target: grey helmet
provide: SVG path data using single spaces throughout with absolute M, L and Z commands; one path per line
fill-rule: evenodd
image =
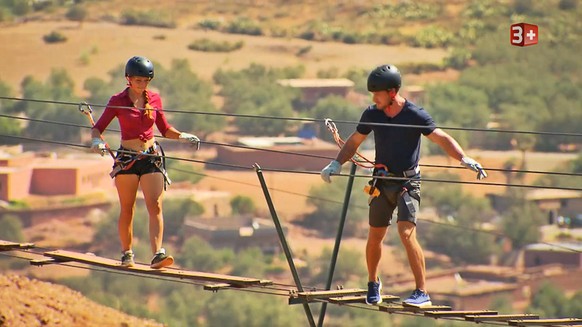
M 394 88 L 398 91 L 401 86 L 401 76 L 400 72 L 397 67 L 393 65 L 388 64 L 386 65 L 381 65 L 376 68 L 369 74 L 367 82 L 367 87 L 368 91 L 373 92 L 387 90 Z
M 130 58 L 127 63 L 125 67 L 125 77 L 133 76 L 148 77 L 153 80 L 154 74 L 154 67 L 152 62 L 148 59 L 144 57 L 139 56 L 135 56 Z

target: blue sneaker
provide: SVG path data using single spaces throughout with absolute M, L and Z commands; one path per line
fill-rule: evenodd
M 378 278 L 377 282 L 368 282 L 368 289 L 367 293 L 366 300 L 365 299 L 366 304 L 373 305 L 377 304 L 382 303 L 382 299 L 381 295 L 382 289 L 382 283 L 379 278 Z
M 417 290 L 414 290 L 409 298 L 403 301 L 406 304 L 417 306 L 428 306 L 432 305 L 432 303 L 429 295 L 425 292 L 419 289 L 415 289 Z

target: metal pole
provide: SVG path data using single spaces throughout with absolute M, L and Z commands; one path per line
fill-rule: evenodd
M 328 276 L 326 284 L 326 290 L 330 290 L 332 282 L 340 246 L 342 236 L 346 218 L 355 174 L 357 166 L 353 162 L 349 173 L 350 174 L 346 188 L 341 216 L 336 237 L 334 248 L 330 264 Z M 322 327 L 326 312 L 327 302 L 323 302 L 319 316 L 318 327 Z
M 262 173 L 260 166 L 256 162 L 253 166 L 257 173 L 264 194 L 273 220 L 282 246 L 284 252 L 287 260 L 294 280 L 296 285 L 299 292 L 303 292 L 303 287 L 302 287 L 298 273 L 293 261 L 293 257 L 290 249 L 287 243 L 283 230 L 282 226 L 277 215 Z M 311 327 L 315 327 L 316 325 L 308 303 L 302 303 L 308 320 Z

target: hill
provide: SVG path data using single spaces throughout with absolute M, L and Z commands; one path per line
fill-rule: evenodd
M 8 26 L 0 29 L 0 43 L 9 45 L 3 49 L 3 59 L 0 63 L 0 80 L 8 84 L 17 94 L 20 90 L 20 84 L 27 75 L 39 81 L 45 81 L 52 69 L 65 69 L 74 81 L 76 92 L 82 94 L 83 82 L 92 76 L 109 81 L 109 72 L 123 64 L 133 55 L 143 55 L 159 63 L 168 69 L 173 59 L 187 59 L 194 72 L 204 79 L 210 80 L 217 68 L 239 70 L 247 67 L 252 63 L 260 63 L 264 65 L 278 68 L 302 65 L 306 70 L 306 76 L 316 77 L 317 71 L 336 68 L 343 72 L 350 68 L 369 68 L 389 60 L 395 63 L 410 62 L 440 62 L 447 53 L 444 49 L 426 49 L 401 46 L 389 46 L 365 44 L 357 45 L 333 42 L 319 42 L 296 39 L 291 39 L 228 34 L 212 31 L 204 31 L 183 27 L 171 29 L 137 26 L 127 26 L 104 22 L 89 22 L 80 27 L 75 22 L 65 21 L 44 21 Z M 188 44 L 199 38 L 210 38 L 215 41 L 244 42 L 244 47 L 238 51 L 227 53 L 217 53 L 193 51 L 188 49 Z M 66 42 L 54 44 L 45 44 L 42 37 L 50 31 L 57 31 L 68 37 Z M 299 50 L 307 47 L 311 49 L 307 55 L 297 56 Z M 123 87 L 124 80 L 119 80 L 119 86 Z
M 28 327 L 41 326 L 70 326 L 99 327 L 103 326 L 144 327 L 160 327 L 165 325 L 154 321 L 136 318 L 88 300 L 80 293 L 63 286 L 15 275 L 0 275 L 0 326 L 15 327 L 24 326 Z

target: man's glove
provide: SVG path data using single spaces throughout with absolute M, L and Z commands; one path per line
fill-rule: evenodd
M 192 146 L 196 147 L 196 151 L 200 149 L 200 139 L 196 136 L 195 135 L 183 132 L 179 135 L 179 139 L 182 139 L 186 140 L 191 143 Z
M 474 171 L 477 172 L 477 179 L 480 180 L 487 177 L 488 176 L 486 172 L 483 168 L 480 163 L 469 157 L 463 157 L 461 161 L 461 165 Z
M 93 152 L 98 153 L 102 156 L 104 155 L 107 150 L 107 147 L 105 142 L 100 138 L 92 138 L 91 149 Z
M 321 172 L 321 177 L 325 182 L 330 183 L 331 183 L 331 177 L 330 179 L 331 174 L 337 174 L 341 172 L 341 164 L 336 160 L 332 160 Z

